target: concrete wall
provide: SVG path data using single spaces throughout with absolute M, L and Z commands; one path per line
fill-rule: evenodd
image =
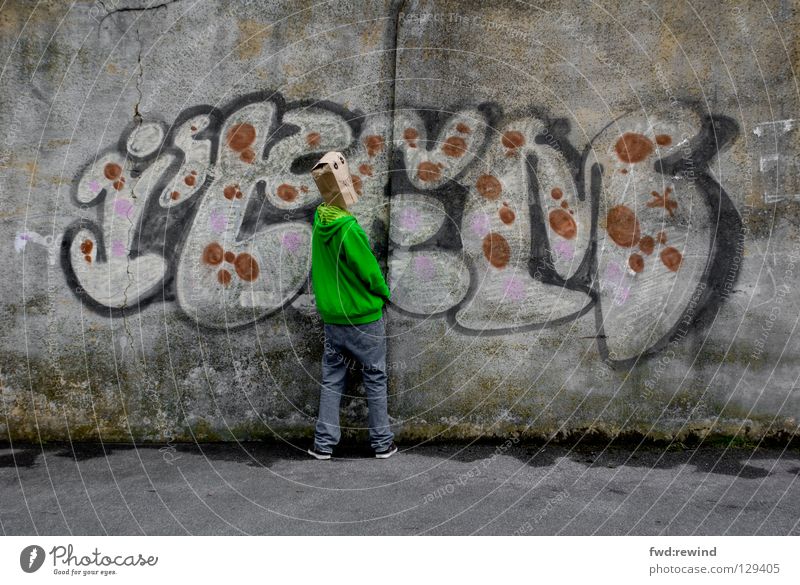
M 316 412 L 323 330 L 308 287 L 310 219 L 318 197 L 306 171 L 322 151 L 345 151 L 363 195 L 355 210 L 387 272 L 394 302 L 388 309 L 390 410 L 402 438 L 528 435 L 542 437 L 588 432 L 676 437 L 721 433 L 760 437 L 798 430 L 799 192 L 797 163 L 797 7 L 785 2 L 603 3 L 410 1 L 284 2 L 109 2 L 9 4 L 0 10 L 0 182 L 2 242 L 0 329 L 1 435 L 12 439 L 221 440 L 308 435 Z M 356 376 L 342 415 L 349 434 L 363 434 L 367 408 Z

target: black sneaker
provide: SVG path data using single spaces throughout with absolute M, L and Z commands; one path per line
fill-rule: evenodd
M 313 446 L 307 450 L 307 453 L 312 456 L 318 460 L 327 460 L 331 459 L 331 453 L 320 452 Z
M 390 457 L 394 454 L 397 453 L 398 449 L 396 445 L 392 442 L 387 448 L 381 451 L 375 451 L 375 457 L 379 459 L 386 459 Z

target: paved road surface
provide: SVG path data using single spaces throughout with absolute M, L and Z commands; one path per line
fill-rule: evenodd
M 341 448 L 339 457 L 327 462 L 308 459 L 300 448 L 285 444 L 242 443 L 137 447 L 107 444 L 10 447 L 0 443 L 0 527 L 4 534 L 204 534 L 643 534 L 647 535 L 800 534 L 800 454 L 797 450 L 707 449 L 680 451 L 613 449 L 501 444 L 401 446 L 401 452 L 389 460 L 376 460 L 353 446 Z

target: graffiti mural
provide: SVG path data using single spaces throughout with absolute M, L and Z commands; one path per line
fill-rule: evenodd
M 727 117 L 701 117 L 688 107 L 669 116 L 623 117 L 611 123 L 580 152 L 568 142 L 569 123 L 536 115 L 504 116 L 489 106 L 444 117 L 429 110 L 395 116 L 395 135 L 404 139 L 396 143 L 392 180 L 390 284 L 397 309 L 416 316 L 444 315 L 454 329 L 466 334 L 495 335 L 553 327 L 594 311 L 598 345 L 605 360 L 624 367 L 664 346 L 687 320 L 694 323 L 721 302 L 724 279 L 737 278 L 739 263 L 734 256 L 741 249 L 742 223 L 729 197 L 709 173 L 709 162 L 736 137 L 736 125 Z
M 154 300 L 176 301 L 184 312 L 205 327 L 228 328 L 248 325 L 289 305 L 306 285 L 309 268 L 310 223 L 317 200 L 308 171 L 323 151 L 338 150 L 348 153 L 365 179 L 353 177 L 358 190 L 377 197 L 375 182 L 368 179 L 373 165 L 385 164 L 384 138 L 371 132 L 387 125 L 379 116 L 364 122 L 363 117 L 328 102 L 285 103 L 279 94 L 265 92 L 246 96 L 223 110 L 204 106 L 187 109 L 171 126 L 157 122 L 129 128 L 118 144 L 89 163 L 74 184 L 73 199 L 83 209 L 97 208 L 97 221 L 81 219 L 66 231 L 62 246 L 62 260 L 68 280 L 85 304 L 102 312 L 136 311 Z M 361 138 L 360 149 L 352 145 Z
M 372 206 L 358 218 L 373 229 L 379 254 L 387 257 L 393 311 L 419 318 L 444 318 L 453 329 L 465 335 L 506 335 L 556 326 L 581 318 L 594 319 L 600 353 L 610 364 L 624 366 L 661 349 L 686 324 L 694 324 L 723 301 L 722 285 L 737 279 L 742 233 L 741 217 L 708 168 L 716 155 L 737 137 L 737 125 L 725 116 L 703 116 L 688 107 L 660 116 L 622 116 L 580 148 L 569 141 L 570 123 L 535 111 L 508 113 L 489 103 L 452 112 L 398 108 L 392 117 L 350 111 L 332 102 L 285 102 L 278 93 L 262 92 L 242 97 L 223 109 L 203 105 L 186 110 L 171 124 L 150 122 L 130 127 L 116 145 L 85 165 L 74 184 L 73 199 L 81 208 L 96 211 L 96 218 L 79 220 L 65 232 L 60 256 L 68 281 L 86 306 L 111 314 L 139 309 L 155 300 L 176 302 L 184 313 L 204 326 L 219 329 L 246 326 L 284 309 L 309 289 L 311 219 L 319 198 L 307 171 L 326 150 L 341 150 L 350 160 L 355 187 Z M 389 203 L 389 226 L 379 215 L 386 197 Z M 388 249 L 380 247 L 388 231 Z

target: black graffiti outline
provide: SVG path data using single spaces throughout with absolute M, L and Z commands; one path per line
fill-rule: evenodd
M 102 151 L 78 170 L 71 191 L 71 201 L 83 211 L 97 207 L 97 218 L 78 217 L 62 235 L 60 259 L 67 284 L 84 306 L 99 314 L 121 316 L 137 312 L 156 301 L 176 302 L 175 277 L 183 246 L 192 227 L 198 206 L 214 180 L 223 124 L 236 112 L 247 105 L 270 100 L 275 106 L 275 123 L 259 157 L 266 161 L 273 147 L 280 141 L 299 132 L 301 127 L 283 121 L 286 113 L 300 109 L 318 108 L 339 116 L 352 128 L 352 142 L 342 151 L 346 157 L 356 153 L 366 115 L 330 101 L 305 99 L 287 103 L 278 91 L 263 90 L 238 97 L 220 108 L 209 105 L 192 106 L 181 111 L 170 126 L 160 119 L 147 122 L 159 124 L 164 133 L 158 147 L 145 156 L 137 157 L 127 150 L 128 139 L 138 126 L 134 121 L 125 128 L 115 146 Z M 590 167 L 587 195 L 586 166 L 597 139 L 608 127 L 630 114 L 623 114 L 598 132 L 580 152 L 569 142 L 570 122 L 533 107 L 506 115 L 495 102 L 484 102 L 477 106 L 489 130 L 477 149 L 476 160 L 482 157 L 502 121 L 533 117 L 541 121 L 544 129 L 534 137 L 535 143 L 557 151 L 569 166 L 579 201 L 590 200 L 589 244 L 578 267 L 566 280 L 556 272 L 544 223 L 542 201 L 536 173 L 539 159 L 531 152 L 524 157 L 527 176 L 530 241 L 528 272 L 534 280 L 587 295 L 587 305 L 572 314 L 542 322 L 495 329 L 472 329 L 458 324 L 455 316 L 477 293 L 477 270 L 473 260 L 463 255 L 470 279 L 465 297 L 449 308 L 435 313 L 420 313 L 403 309 L 390 301 L 388 305 L 393 311 L 415 318 L 443 317 L 454 331 L 471 336 L 497 336 L 551 328 L 573 321 L 595 310 L 596 342 L 602 360 L 617 368 L 628 367 L 659 352 L 675 337 L 690 308 L 685 307 L 680 317 L 665 335 L 635 356 L 619 360 L 611 359 L 605 336 L 597 274 L 598 218 L 602 184 L 602 167 L 596 163 Z M 149 193 L 135 229 L 129 259 L 155 251 L 168 263 L 163 279 L 129 306 L 111 308 L 95 300 L 83 290 L 71 261 L 70 249 L 79 231 L 86 228 L 97 239 L 97 263 L 107 262 L 103 230 L 105 200 L 110 191 L 104 187 L 90 203 L 79 202 L 77 190 L 81 178 L 101 157 L 112 152 L 132 161 L 131 178 L 137 178 L 162 155 L 173 155 L 173 159 Z M 666 176 L 678 175 L 691 167 L 697 186 L 716 221 L 706 265 L 694 294 L 699 299 L 691 309 L 690 325 L 701 324 L 725 301 L 725 284 L 737 281 L 741 267 L 734 257 L 744 238 L 741 216 L 724 190 L 709 173 L 709 163 L 736 140 L 739 130 L 734 120 L 723 115 L 701 115 L 701 129 L 691 141 L 689 157 L 679 151 L 653 162 L 654 170 Z M 386 223 L 376 217 L 372 227 L 378 238 L 375 244 L 377 256 L 387 259 L 393 251 L 443 250 L 449 252 L 464 250 L 459 231 L 469 190 L 458 181 L 470 168 L 472 161 L 435 189 L 416 188 L 407 176 L 404 152 L 390 144 L 388 176 L 383 192 L 389 203 L 400 194 L 417 194 L 436 199 L 444 206 L 446 220 L 432 236 L 417 244 L 403 247 L 389 240 Z M 195 134 L 195 139 L 210 141 L 209 166 L 203 183 L 189 201 L 174 207 L 161 207 L 158 195 L 172 182 L 185 161 L 186 153 L 175 145 L 175 134 L 188 120 L 201 115 L 208 116 L 208 126 Z M 277 208 L 266 195 L 266 182 L 260 179 L 245 210 L 236 240 L 251 237 L 267 227 L 289 221 L 312 223 L 316 200 L 291 210 Z M 426 149 L 456 111 L 414 108 L 426 127 Z M 244 329 L 289 307 L 301 294 L 310 292 L 308 276 L 302 285 L 279 307 L 230 330 Z M 290 173 L 304 176 L 324 151 L 313 149 L 292 159 Z
M 738 125 L 728 116 L 701 114 L 701 128 L 691 142 L 688 157 L 679 151 L 653 162 L 654 170 L 666 176 L 675 176 L 690 170 L 694 173 L 696 185 L 717 221 L 703 274 L 691 298 L 697 299 L 692 307 L 686 306 L 670 330 L 635 356 L 617 360 L 610 357 L 603 322 L 601 295 L 598 289 L 597 261 L 599 209 L 602 190 L 602 166 L 595 163 L 590 169 L 589 193 L 590 209 L 590 228 L 589 243 L 577 270 L 567 280 L 557 274 L 553 265 L 536 172 L 538 159 L 532 152 L 526 155 L 531 247 L 528 272 L 532 278 L 546 284 L 585 293 L 589 300 L 582 309 L 560 318 L 510 327 L 480 330 L 464 327 L 455 320 L 457 312 L 471 302 L 477 293 L 477 271 L 472 258 L 461 256 L 471 276 L 467 292 L 460 301 L 447 309 L 432 313 L 420 313 L 393 306 L 393 310 L 405 315 L 419 318 L 444 317 L 450 328 L 468 336 L 497 336 L 553 328 L 573 321 L 594 310 L 597 346 L 602 360 L 615 368 L 629 368 L 641 360 L 654 356 L 676 337 L 682 327 L 707 323 L 707 317 L 725 301 L 724 285 L 738 280 L 741 263 L 734 263 L 734 255 L 744 237 L 741 216 L 728 195 L 709 173 L 709 163 L 733 143 L 738 135 Z M 422 242 L 407 247 L 390 243 L 390 248 L 409 252 L 442 249 L 454 252 L 464 249 L 454 217 L 460 223 L 466 201 L 466 189 L 455 181 L 468 170 L 468 165 L 444 184 L 434 189 L 417 188 L 408 178 L 403 150 L 394 151 L 390 173 L 393 197 L 408 193 L 434 197 L 445 206 L 445 223 L 454 223 L 458 244 L 441 245 L 443 235 L 452 232 L 445 226 Z M 534 139 L 537 144 L 548 145 L 547 136 L 555 137 L 558 151 L 571 169 L 578 199 L 584 201 L 586 197 L 585 167 L 593 151 L 594 144 L 606 129 L 629 115 L 625 113 L 601 129 L 580 153 L 565 139 L 570 130 L 569 120 L 551 117 L 541 110 L 530 110 L 505 117 L 497 104 L 485 103 L 477 107 L 487 116 L 486 126 L 495 133 L 502 117 L 509 121 L 533 115 L 542 121 L 544 128 Z M 418 111 L 426 127 L 427 136 L 436 136 L 455 112 L 429 109 Z M 492 135 L 488 133 L 477 152 L 476 159 L 484 154 Z M 428 145 L 435 141 L 427 138 Z
M 596 242 L 590 237 L 589 247 L 575 272 L 566 280 L 555 271 L 544 222 L 544 216 L 536 171 L 539 160 L 534 153 L 527 153 L 524 167 L 527 173 L 530 246 L 528 273 L 534 280 L 586 294 L 587 302 L 582 308 L 568 315 L 546 321 L 493 329 L 473 329 L 457 323 L 456 314 L 473 300 L 478 290 L 477 270 L 474 261 L 466 255 L 461 258 L 468 270 L 470 279 L 466 294 L 461 300 L 445 310 L 432 313 L 420 313 L 403 309 L 392 303 L 392 309 L 407 316 L 420 318 L 443 317 L 451 329 L 468 336 L 497 336 L 541 330 L 572 322 L 591 311 L 599 296 L 592 287 L 590 251 L 596 249 Z M 408 177 L 403 150 L 397 149 L 393 153 L 390 171 L 391 198 L 403 194 L 415 194 L 431 197 L 439 201 L 445 208 L 445 222 L 437 232 L 422 242 L 408 246 L 401 245 L 390 242 L 389 249 L 410 252 L 440 250 L 455 252 L 463 250 L 459 229 L 467 199 L 468 189 L 459 183 L 458 179 L 469 170 L 469 164 L 437 188 L 429 189 L 416 187 Z M 489 131 L 476 151 L 475 160 L 482 159 L 491 142 L 499 133 L 498 129 L 502 122 L 533 117 L 541 121 L 544 128 L 533 138 L 538 145 L 548 144 L 547 137 L 553 137 L 558 145 L 555 149 L 564 157 L 576 188 L 576 195 L 581 202 L 585 200 L 585 185 L 582 176 L 583 161 L 588 157 L 588 152 L 581 153 L 570 144 L 566 137 L 570 129 L 569 121 L 562 118 L 553 118 L 542 110 L 532 107 L 505 115 L 499 105 L 493 102 L 484 102 L 475 108 L 485 116 L 485 124 Z M 457 111 L 429 109 L 415 110 L 425 123 L 427 151 L 439 145 L 429 137 L 438 135 L 447 122 Z
M 715 228 L 709 246 L 709 251 L 703 273 L 689 298 L 696 300 L 687 304 L 669 331 L 637 355 L 617 360 L 610 358 L 603 325 L 602 304 L 599 298 L 595 308 L 595 320 L 598 349 L 603 360 L 616 368 L 627 369 L 635 365 L 640 360 L 651 358 L 661 351 L 672 341 L 676 339 L 682 328 L 693 326 L 706 327 L 710 322 L 710 316 L 718 311 L 725 299 L 725 282 L 736 284 L 738 280 L 742 262 L 734 262 L 736 251 L 741 249 L 744 238 L 742 218 L 728 194 L 709 173 L 709 166 L 712 160 L 729 147 L 737 139 L 739 132 L 738 126 L 732 118 L 726 116 L 702 113 L 698 104 L 689 104 L 700 112 L 701 126 L 696 136 L 691 139 L 688 156 L 680 150 L 653 162 L 653 170 L 668 177 L 681 175 L 691 171 L 694 176 L 693 182 L 708 207 Z M 596 186 L 599 201 L 602 179 L 600 169 L 593 165 L 592 172 L 592 184 Z M 592 142 L 606 129 L 629 114 L 624 114 L 604 127 L 595 137 Z M 593 220 L 593 230 L 597 229 Z M 591 237 L 596 238 L 596 230 Z
M 66 228 L 61 239 L 60 262 L 68 287 L 87 308 L 98 314 L 120 317 L 138 312 L 155 302 L 177 302 L 175 278 L 184 243 L 193 224 L 198 205 L 216 178 L 214 173 L 221 139 L 220 134 L 226 120 L 237 111 L 250 104 L 269 101 L 275 105 L 275 122 L 261 154 L 261 160 L 266 160 L 272 148 L 280 141 L 299 132 L 301 127 L 283 121 L 285 114 L 294 110 L 313 108 L 326 110 L 341 117 L 351 128 L 353 139 L 343 153 L 347 157 L 355 151 L 365 115 L 358 109 L 350 110 L 332 101 L 307 99 L 287 102 L 281 93 L 273 90 L 262 90 L 240 96 L 220 108 L 209 105 L 192 106 L 181 111 L 170 126 L 162 120 L 147 120 L 160 125 L 164 132 L 159 146 L 147 155 L 139 157 L 127 152 L 127 140 L 140 124 L 136 122 L 128 124 L 115 145 L 99 152 L 97 156 L 78 169 L 70 193 L 72 202 L 83 211 L 98 207 L 96 219 L 84 217 L 77 219 Z M 110 307 L 97 301 L 83 289 L 71 261 L 70 249 L 79 231 L 86 229 L 97 239 L 97 262 L 107 263 L 104 238 L 102 231 L 105 198 L 110 194 L 103 188 L 91 202 L 83 203 L 78 200 L 78 188 L 82 175 L 107 153 L 115 153 L 132 162 L 131 175 L 135 179 L 161 156 L 172 154 L 174 159 L 146 196 L 146 203 L 134 232 L 133 244 L 128 254 L 131 260 L 151 251 L 158 254 L 168 263 L 164 277 L 129 306 Z M 175 135 L 185 122 L 200 115 L 209 116 L 208 126 L 195 134 L 194 139 L 210 141 L 209 166 L 205 180 L 190 200 L 174 207 L 164 208 L 159 204 L 159 195 L 173 180 L 185 161 L 186 153 L 175 145 Z M 313 218 L 314 203 L 290 210 L 280 209 L 271 203 L 265 193 L 265 181 L 257 181 L 256 196 L 248 204 L 237 240 L 251 236 L 265 227 L 281 223 L 289 218 L 305 220 L 309 225 Z M 297 175 L 305 174 L 324 152 L 313 149 L 294 158 L 289 171 Z M 257 319 L 262 320 L 287 307 L 300 295 L 308 291 L 308 278 L 305 283 L 279 307 Z M 227 328 L 233 330 L 249 327 L 256 323 L 255 319 L 247 324 Z M 203 328 L 216 331 L 216 328 L 198 324 Z

